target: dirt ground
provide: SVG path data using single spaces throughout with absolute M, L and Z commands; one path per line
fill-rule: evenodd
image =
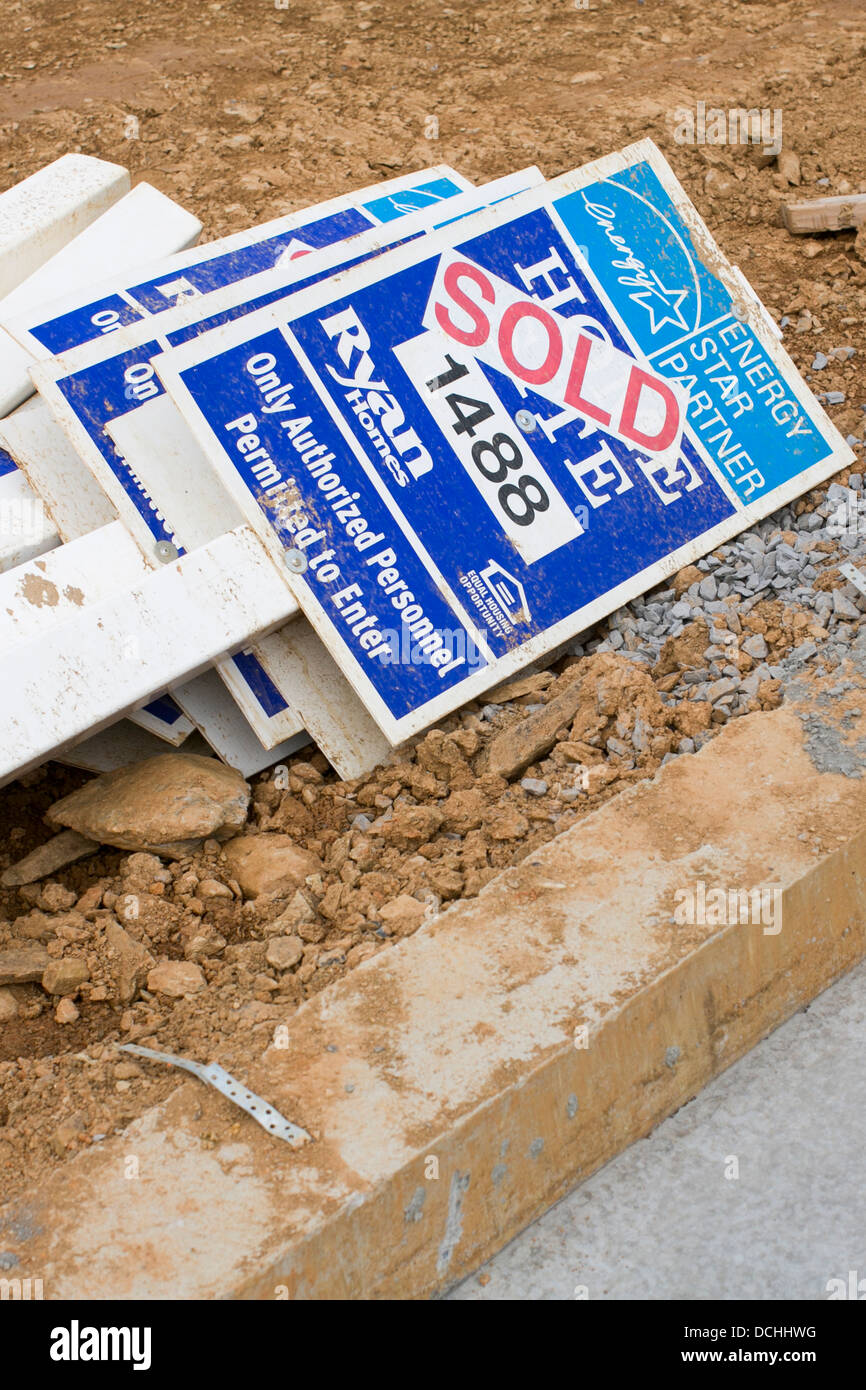
M 535 162 L 550 177 L 647 135 L 658 143 L 729 258 L 742 268 L 775 318 L 790 317 L 784 343 L 808 380 L 815 351 L 850 342 L 857 353 L 822 370 L 819 388 L 845 392 L 845 404 L 828 410 L 843 434 L 864 434 L 866 265 L 853 251 L 853 231 L 810 240 L 788 236 L 779 223 L 779 203 L 794 196 L 866 191 L 862 113 L 866 18 L 862 0 L 705 5 L 694 0 L 596 0 L 588 10 L 569 3 L 343 4 L 274 6 L 273 0 L 150 0 L 136 6 L 48 1 L 5 6 L 0 37 L 0 187 L 9 186 L 66 151 L 79 150 L 123 163 L 203 218 L 205 240 L 430 163 L 447 163 L 479 182 Z M 562 661 L 504 695 L 492 722 L 471 705 L 364 782 L 341 783 L 312 749 L 295 758 L 283 787 L 267 775 L 255 781 L 250 823 L 255 831 L 288 833 L 321 864 L 296 893 L 246 899 L 214 843 L 187 860 L 171 862 L 109 850 L 60 874 L 52 883 L 0 894 L 0 943 L 41 942 L 52 960 L 75 960 L 86 977 L 65 1003 L 31 982 L 8 989 L 0 1013 L 0 1187 L 11 1197 L 51 1165 L 120 1127 L 176 1085 L 176 1075 L 116 1053 L 116 1042 L 132 1040 L 241 1068 L 252 1039 L 267 1045 L 277 1017 L 361 960 L 417 929 L 427 913 L 467 895 L 638 777 L 650 776 L 682 737 L 721 726 L 705 701 L 665 707 L 658 698 L 678 660 L 696 660 L 707 636 L 684 633 L 679 649 L 648 673 L 621 656 Z M 781 110 L 784 148 L 799 156 L 799 188 L 753 148 L 678 144 L 676 109 L 698 104 Z M 43 812 L 84 775 L 52 764 L 0 793 L 0 869 L 49 838 Z M 513 778 L 489 770 L 494 738 L 564 694 L 579 675 L 586 696 L 551 748 Z M 106 931 L 117 923 L 152 961 L 189 962 L 202 980 L 180 996 L 125 984 Z M 778 658 L 803 635 L 778 603 L 762 603 L 748 617 Z M 608 736 L 633 728 L 638 714 L 652 733 L 644 753 L 620 760 L 604 749 Z M 290 941 L 297 958 L 283 969 L 267 959 L 276 937 Z M 772 706 L 777 691 L 762 687 L 754 708 Z M 589 768 L 590 786 L 577 784 L 575 767 Z

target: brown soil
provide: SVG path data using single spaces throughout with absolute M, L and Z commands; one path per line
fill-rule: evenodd
M 603 3 L 588 12 L 566 3 L 415 5 L 380 3 L 275 6 L 267 0 L 232 0 L 211 4 L 156 0 L 128 14 L 104 0 L 75 5 L 44 2 L 6 6 L 0 45 L 0 186 L 10 185 L 70 148 L 120 161 L 202 216 L 208 239 L 410 169 L 445 161 L 479 182 L 535 162 L 550 176 L 649 134 L 660 145 L 730 259 L 741 266 L 775 317 L 792 316 L 785 344 L 807 377 L 815 350 L 851 343 L 858 355 L 826 367 L 815 386 L 845 391 L 846 403 L 829 411 L 843 432 L 863 433 L 865 268 L 847 232 L 809 241 L 788 236 L 777 222 L 785 198 L 866 190 L 866 158 L 860 129 L 866 17 L 858 0 L 707 5 L 692 0 Z M 45 1168 L 124 1124 L 175 1086 L 177 1074 L 117 1054 L 116 1042 L 131 1040 L 240 1068 L 253 1040 L 266 1045 L 278 1017 L 362 959 L 416 929 L 422 917 L 403 897 L 430 909 L 477 893 L 486 881 L 636 779 L 651 775 L 682 736 L 721 726 L 707 705 L 661 706 L 657 691 L 703 647 L 687 632 L 651 675 L 620 656 L 599 659 L 577 716 L 524 771 L 507 781 L 487 769 L 491 739 L 560 696 L 577 675 L 573 660 L 559 661 L 507 699 L 491 725 L 471 705 L 363 783 L 343 783 L 309 750 L 293 761 L 285 788 L 266 775 L 255 782 L 250 828 L 288 833 L 322 861 L 297 902 L 292 895 L 244 901 L 216 843 L 175 864 L 108 850 L 33 888 L 0 894 L 0 944 L 41 939 L 53 958 L 79 958 L 87 968 L 70 1023 L 37 982 L 12 988 L 18 1016 L 0 1025 L 0 1188 L 11 1197 Z M 672 139 L 677 106 L 781 108 L 785 146 L 800 156 L 802 187 L 796 192 L 748 147 L 682 147 Z M 84 776 L 53 763 L 0 794 L 0 869 L 50 837 L 41 817 Z M 146 989 L 124 1002 L 105 924 L 117 920 L 156 961 L 192 960 L 202 970 L 203 988 L 179 1000 Z M 749 618 L 776 658 L 801 640 L 804 618 L 769 602 L 756 606 Z M 632 760 L 606 751 L 606 738 L 633 728 L 636 712 L 650 729 L 649 746 Z M 300 938 L 301 958 L 285 971 L 267 963 L 276 919 L 280 935 Z M 615 718 L 598 692 L 611 679 L 620 693 Z M 548 783 L 542 796 L 521 787 L 522 776 Z M 424 139 L 427 116 L 439 118 L 439 139 Z M 779 697 L 768 687 L 755 706 L 770 707 Z M 589 792 L 577 780 L 581 765 L 592 775 Z M 839 582 L 828 554 L 827 585 Z

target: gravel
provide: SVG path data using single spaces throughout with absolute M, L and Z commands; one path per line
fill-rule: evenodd
M 655 665 L 667 638 L 679 636 L 685 625 L 702 619 L 708 626 L 708 645 L 703 654 L 704 668 L 682 670 L 675 686 L 661 696 L 669 704 L 688 698 L 709 700 L 722 720 L 747 712 L 762 682 L 772 679 L 784 680 L 813 662 L 835 664 L 844 659 L 866 607 L 866 599 L 849 583 L 833 589 L 813 587 L 826 570 L 846 558 L 866 571 L 866 500 L 863 473 L 851 473 L 848 486 L 830 482 L 819 504 L 797 517 L 788 505 L 696 563 L 701 576 L 679 596 L 670 588 L 637 599 L 611 615 L 607 629 L 585 634 L 571 650 L 581 655 L 598 651 L 616 651 L 641 664 Z M 820 642 L 805 637 L 780 661 L 768 665 L 769 649 L 764 636 L 743 631 L 741 621 L 760 600 L 779 598 L 787 610 L 800 611 L 828 632 Z M 622 737 L 608 740 L 608 750 L 621 759 L 640 751 L 647 733 L 634 732 L 629 743 Z M 676 752 L 694 751 L 710 734 L 681 740 Z M 750 673 L 741 672 L 735 660 L 739 649 L 756 663 Z M 816 548 L 823 542 L 830 542 L 834 551 Z M 716 624 L 722 615 L 726 626 Z

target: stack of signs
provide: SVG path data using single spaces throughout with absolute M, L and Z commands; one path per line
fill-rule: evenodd
M 534 168 L 475 190 L 449 169 L 428 170 L 161 263 L 3 325 L 41 363 L 32 370 L 42 401 L 18 427 L 15 456 L 52 510 L 62 541 L 82 543 L 97 523 L 62 522 L 75 468 L 106 499 L 147 570 L 182 564 L 184 554 L 213 554 L 229 534 L 247 534 L 261 550 L 286 625 L 204 674 L 190 630 L 189 679 L 171 684 L 180 709 L 222 755 L 248 772 L 269 764 L 310 734 L 345 777 L 368 771 L 389 750 L 845 466 L 852 455 L 782 351 L 777 330 L 737 269 L 728 265 L 654 144 L 647 140 L 547 184 Z M 63 467 L 46 465 L 45 429 L 65 451 Z M 231 577 L 242 592 L 252 573 Z
M 149 360 L 157 351 L 198 331 L 199 319 L 218 323 L 314 277 L 300 273 L 308 258 L 323 263 L 319 276 L 351 259 L 339 246 L 348 239 L 358 258 L 402 237 L 420 234 L 443 219 L 445 205 L 459 216 L 542 179 L 537 169 L 499 182 L 485 200 L 455 171 L 442 167 L 394 180 L 181 255 L 66 295 L 62 300 L 4 320 L 4 328 L 44 365 L 32 373 L 76 449 L 59 467 L 58 442 L 46 457 L 46 420 L 34 414 L 8 424 L 10 446 L 16 449 L 20 464 L 51 509 L 68 511 L 70 494 L 83 484 L 82 458 L 152 563 L 175 559 L 184 549 L 175 530 L 105 431 L 115 422 L 130 424 L 137 412 L 161 393 Z M 250 772 L 279 758 L 305 739 L 303 721 L 251 651 L 220 664 L 220 672 L 243 713 L 232 721 L 217 688 L 202 681 L 182 687 L 188 722 L 170 699 L 154 702 L 136 715 L 137 722 L 175 743 L 197 724 L 220 753 Z M 235 524 L 225 498 L 192 498 L 191 545 L 199 544 Z M 179 497 L 172 512 L 191 500 L 195 458 L 184 457 L 168 476 Z M 325 719 L 321 734 L 339 766 L 345 719 L 333 730 Z M 371 722 L 353 734 L 377 745 L 361 750 L 364 761 L 385 749 Z M 165 462 L 164 438 L 149 436 L 146 461 Z M 77 513 L 60 535 L 68 542 L 83 534 Z M 142 409 L 142 428 L 149 430 L 151 417 Z
M 152 363 L 242 513 L 281 562 L 299 604 L 390 743 L 411 736 L 829 476 L 853 457 L 780 346 L 775 327 L 739 273 L 728 265 L 656 147 L 646 141 L 320 283 L 159 356 Z

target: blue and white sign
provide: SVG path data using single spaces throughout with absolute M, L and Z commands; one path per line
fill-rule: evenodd
M 427 210 L 473 187 L 465 178 L 446 166 L 439 166 L 354 192 L 217 241 L 178 254 L 138 272 L 138 277 L 80 289 L 51 305 L 40 305 L 23 316 L 3 321 L 3 326 L 39 359 L 69 351 L 148 318 L 157 317 L 189 301 L 355 235 L 419 211 Z
M 853 457 L 780 346 L 767 315 L 738 272 L 728 265 L 656 147 L 647 141 L 294 296 L 285 304 L 226 326 L 155 360 L 156 368 L 251 522 L 281 560 L 299 602 L 388 737 L 398 743 L 844 466 Z
M 533 167 L 448 199 L 448 218 L 438 205 L 403 217 L 392 217 L 386 226 L 287 261 L 274 268 L 237 279 L 162 314 L 157 323 L 147 320 L 113 331 L 107 339 L 68 351 L 34 369 L 34 379 L 78 450 L 143 546 L 166 540 L 182 552 L 187 542 L 166 510 L 166 499 L 152 497 L 143 481 L 130 470 L 106 433 L 106 428 L 164 393 L 150 360 L 155 356 L 232 320 L 286 298 L 291 293 L 364 261 L 452 219 L 466 216 L 541 183 L 543 175 Z
M 73 442 L 103 483 L 106 469 L 122 488 L 124 496 L 135 509 L 134 531 L 142 539 L 138 519 L 155 542 L 167 541 L 183 553 L 183 542 L 139 478 L 127 466 L 106 432 L 106 426 L 162 392 L 149 359 L 173 342 L 183 342 L 203 330 L 284 295 L 287 283 L 311 283 L 347 261 L 345 253 L 338 250 L 339 242 L 380 225 L 382 239 L 391 242 L 399 235 L 391 226 L 407 218 L 415 236 L 439 215 L 440 204 L 457 199 L 471 185 L 449 169 L 437 169 L 397 179 L 263 226 L 234 238 L 172 257 L 157 274 L 128 289 L 93 292 L 89 301 L 71 308 L 55 308 L 37 324 L 16 325 L 20 340 L 59 355 L 45 376 L 37 367 L 35 379 L 52 406 L 60 399 L 71 413 L 59 415 L 66 428 L 74 416 Z M 289 713 L 288 704 L 252 652 L 238 653 L 232 663 L 265 720 L 274 721 Z M 88 359 L 85 365 L 75 365 L 83 348 Z M 331 250 L 323 265 L 315 253 Z
M 853 456 L 798 375 L 749 286 L 724 258 L 656 148 L 647 141 L 316 286 L 155 360 L 156 368 L 251 522 L 281 561 L 298 601 L 389 738 L 399 742 L 835 472 Z

